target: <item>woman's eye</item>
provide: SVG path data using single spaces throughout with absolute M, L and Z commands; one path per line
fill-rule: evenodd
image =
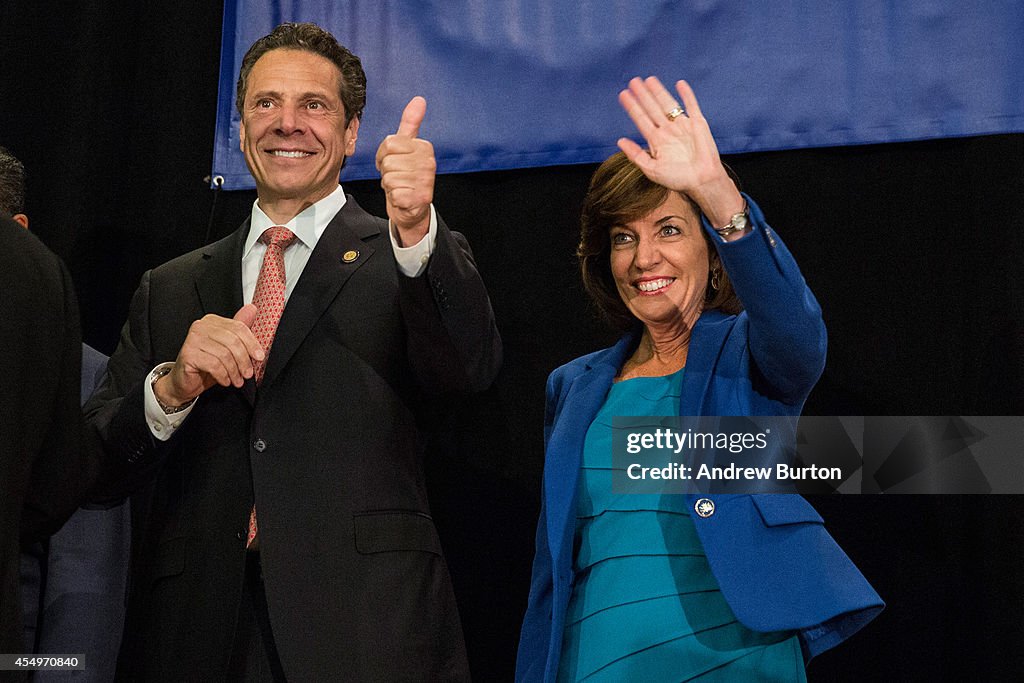
M 681 234 L 681 230 L 673 225 L 664 225 L 660 231 L 662 235 L 667 236 L 673 236 Z
M 617 233 L 612 236 L 611 240 L 614 245 L 626 244 L 632 241 L 632 237 L 626 233 Z

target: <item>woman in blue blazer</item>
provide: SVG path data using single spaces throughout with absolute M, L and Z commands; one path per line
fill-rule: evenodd
M 706 495 L 617 495 L 610 485 L 610 428 L 612 415 L 797 415 L 825 365 L 826 335 L 819 307 L 785 245 L 768 225 L 756 204 L 740 192 L 725 169 L 692 90 L 683 80 L 676 84 L 683 106 L 655 79 L 633 79 L 619 100 L 647 142 L 647 150 L 627 139 L 619 140 L 621 150 L 596 171 L 584 207 L 579 255 L 584 284 L 600 310 L 627 333 L 615 346 L 575 360 L 553 372 L 548 381 L 545 426 L 546 464 L 531 589 L 518 652 L 517 681 L 804 680 L 804 662 L 858 631 L 882 609 L 882 600 L 828 534 L 814 508 L 796 494 Z

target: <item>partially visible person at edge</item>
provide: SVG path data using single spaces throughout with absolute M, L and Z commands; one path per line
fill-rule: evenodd
M 83 432 L 79 403 L 81 360 L 81 341 L 77 303 L 69 273 L 61 260 L 18 223 L 0 212 L 0 288 L 4 293 L 3 314 L 0 318 L 0 459 L 0 654 L 22 654 L 25 643 L 19 581 L 20 548 L 57 531 L 82 500 L 103 466 L 99 452 Z M 0 671 L 0 681 L 24 680 L 26 674 L 21 670 Z
M 26 545 L 21 552 L 20 582 L 25 634 L 25 652 L 42 654 L 83 653 L 86 669 L 75 673 L 76 681 L 107 681 L 113 679 L 123 623 L 130 531 L 129 506 L 127 502 L 109 509 L 78 509 L 56 535 Z M 0 145 L 0 213 L 5 213 L 25 229 L 29 228 L 29 218 L 25 210 L 26 167 L 9 151 Z M 104 354 L 84 343 L 81 347 L 81 402 L 85 402 L 103 375 L 108 360 Z M 42 670 L 34 674 L 33 680 L 41 683 L 66 677 L 66 671 Z
M 545 427 L 546 463 L 531 589 L 518 652 L 517 681 L 805 681 L 805 662 L 858 631 L 884 607 L 881 599 L 824 529 L 820 515 L 799 495 L 708 495 L 699 504 L 697 495 L 616 495 L 611 489 L 611 417 L 634 415 L 797 415 L 825 365 L 826 335 L 819 307 L 786 247 L 751 199 L 742 194 L 722 164 L 712 135 L 688 83 L 677 82 L 680 105 L 656 78 L 634 79 L 619 100 L 647 143 L 647 150 L 627 138 L 617 141 L 621 150 L 595 171 L 583 210 L 579 257 L 584 285 L 599 309 L 626 334 L 615 346 L 577 359 L 554 371 L 548 380 Z

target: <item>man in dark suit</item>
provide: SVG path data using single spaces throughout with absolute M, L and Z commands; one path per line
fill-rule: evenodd
M 124 673 L 147 680 L 219 679 L 256 680 L 465 680 L 468 669 L 456 604 L 425 492 L 419 419 L 446 392 L 482 391 L 495 378 L 502 350 L 487 295 L 464 239 L 446 228 L 431 206 L 436 165 L 431 144 L 416 137 L 427 103 L 415 97 L 404 111 L 397 133 L 383 140 L 377 154 L 389 221 L 369 216 L 337 184 L 342 164 L 355 150 L 366 82 L 359 60 L 324 30 L 309 24 L 284 24 L 252 46 L 243 61 L 238 86 L 241 146 L 259 192 L 250 217 L 233 235 L 145 273 L 105 381 L 86 409 L 110 452 L 124 459 L 121 475 L 103 494 L 111 499 L 141 488 L 146 495 L 133 498 L 133 581 L 121 663 Z
M 77 510 L 56 535 L 23 546 L 21 557 L 21 586 L 25 636 L 24 652 L 44 654 L 82 654 L 87 665 L 83 671 L 42 670 L 33 679 L 39 682 L 61 680 L 71 676 L 80 681 L 108 681 L 113 677 L 123 624 L 129 541 L 129 507 L 127 503 L 108 510 Z M 29 219 L 25 211 L 26 174 L 23 164 L 6 149 L 0 145 L 0 213 L 5 213 L 24 228 L 29 228 Z M 86 344 L 81 345 L 81 402 L 85 403 L 105 372 L 108 357 Z
M 82 447 L 82 423 L 79 408 L 81 345 L 78 311 L 70 276 L 61 261 L 18 223 L 0 215 L 0 286 L 4 299 L 4 312 L 0 320 L 0 376 L 4 385 L 0 395 L 0 593 L 0 653 L 24 653 L 24 640 L 19 583 L 19 543 L 26 543 L 52 533 L 67 519 L 96 475 L 97 459 Z

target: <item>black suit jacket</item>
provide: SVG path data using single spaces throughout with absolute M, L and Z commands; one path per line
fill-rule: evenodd
M 70 276 L 61 261 L 34 236 L 9 219 L 0 216 L 0 289 L 3 293 L 3 311 L 0 317 L 0 450 L 0 512 L 0 653 L 24 653 L 19 577 L 19 545 L 52 533 L 71 515 L 85 489 L 95 479 L 96 461 L 81 445 L 82 421 L 79 406 L 81 344 L 78 311 Z M 0 678 L 11 678 L 14 674 L 0 674 Z
M 177 680 L 198 676 L 222 679 L 228 663 L 243 583 L 247 520 L 254 501 L 258 510 L 262 564 L 271 622 L 284 671 L 293 680 L 460 680 L 468 677 L 462 633 L 449 578 L 424 488 L 419 410 L 447 392 L 483 390 L 491 383 L 500 363 L 501 347 L 487 295 L 465 242 L 441 223 L 426 275 L 413 279 L 399 275 L 385 222 L 366 213 L 350 197 L 318 242 L 286 305 L 259 390 L 250 380 L 242 389 L 215 387 L 203 393 L 183 425 L 167 443 L 154 442 L 144 420 L 142 382 L 157 363 L 174 359 L 193 321 L 210 312 L 230 318 L 242 304 L 240 260 L 248 223 L 223 240 L 147 272 L 133 300 L 130 317 L 104 383 L 86 409 L 108 447 L 126 460 L 118 482 L 105 493 L 111 499 L 145 486 L 144 504 L 133 500 L 134 564 L 121 667 L 134 678 Z

